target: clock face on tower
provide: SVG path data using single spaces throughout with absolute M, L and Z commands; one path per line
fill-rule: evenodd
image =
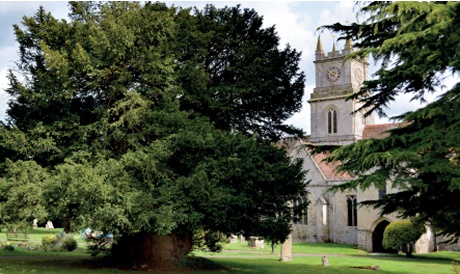
M 335 66 L 333 66 L 328 69 L 326 73 L 326 78 L 331 82 L 335 82 L 340 78 L 340 74 L 341 72 L 339 68 Z

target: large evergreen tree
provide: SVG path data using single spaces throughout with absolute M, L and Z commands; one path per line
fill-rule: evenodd
M 159 3 L 115 2 L 104 3 L 70 2 L 70 21 L 58 20 L 41 8 L 34 17 L 25 17 L 22 28 L 16 24 L 15 29 L 20 48 L 20 60 L 16 71 L 9 74 L 10 85 L 7 91 L 13 98 L 9 103 L 8 120 L 0 129 L 1 149 L 0 173 L 9 186 L 35 184 L 42 188 L 35 204 L 46 205 L 47 213 L 40 207 L 28 219 L 46 215 L 63 220 L 67 231 L 89 227 L 114 234 L 115 239 L 112 254 L 121 258 L 149 263 L 162 263 L 178 260 L 191 250 L 195 232 L 254 235 L 282 242 L 286 239 L 293 216 L 288 202 L 305 195 L 304 173 L 299 162 L 291 162 L 282 150 L 265 141 L 274 141 L 285 132 L 290 133 L 294 129 L 281 123 L 299 108 L 303 85 L 303 74 L 298 72 L 298 55 L 293 49 L 277 50 L 278 40 L 274 29 L 261 29 L 261 19 L 254 11 L 229 8 L 219 10 L 209 6 L 202 12 L 196 10 L 194 14 Z M 257 71 L 258 66 L 275 61 L 277 65 L 267 81 L 276 78 L 280 83 L 254 85 L 246 78 L 267 75 L 267 71 Z M 223 52 L 215 52 L 216 45 L 226 44 Z M 283 115 L 274 118 L 268 108 Z M 214 245 L 213 236 L 205 244 Z M 234 22 L 239 22 L 241 28 L 234 28 Z M 238 37 L 239 43 L 232 42 L 233 36 Z M 281 89 L 286 100 L 279 99 Z M 253 32 L 239 33 L 247 28 Z M 276 229 L 267 229 L 268 224 Z
M 352 96 L 365 102 L 362 108 L 384 115 L 387 105 L 394 100 L 396 95 L 403 93 L 411 94 L 414 100 L 424 100 L 424 95 L 428 92 L 443 89 L 439 97 L 433 102 L 415 111 L 406 113 L 396 118 L 406 123 L 403 127 L 392 130 L 390 137 L 382 140 L 363 140 L 351 145 L 336 149 L 329 160 L 342 162 L 341 170 L 351 172 L 357 175 L 356 179 L 337 188 L 367 188 L 372 185 L 382 187 L 388 180 L 399 192 L 386 195 L 382 199 L 364 203 L 381 209 L 382 214 L 395 212 L 405 218 L 413 217 L 421 222 L 430 224 L 439 232 L 457 239 L 460 235 L 460 212 L 457 202 L 460 198 L 460 170 L 458 162 L 460 138 L 460 86 L 458 82 L 447 90 L 444 86 L 448 78 L 457 82 L 460 65 L 460 36 L 458 30 L 460 19 L 460 2 L 402 2 L 371 2 L 361 6 L 361 12 L 366 18 L 363 23 L 356 23 L 349 25 L 336 24 L 323 27 L 342 33 L 342 39 L 351 38 L 358 49 L 355 55 L 366 56 L 370 53 L 381 65 L 375 74 L 375 78 L 365 82 L 360 92 Z

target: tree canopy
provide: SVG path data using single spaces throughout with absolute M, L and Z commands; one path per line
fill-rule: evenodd
M 305 76 L 298 69 L 299 54 L 288 46 L 282 51 L 274 27 L 262 28 L 262 18 L 254 11 L 238 7 L 218 9 L 209 5 L 202 11 L 169 7 L 161 3 L 117 2 L 70 2 L 70 21 L 56 19 L 41 7 L 33 17 L 24 17 L 22 24 L 14 27 L 19 46 L 20 58 L 16 70 L 10 70 L 8 92 L 12 97 L 7 111 L 8 119 L 0 129 L 0 173 L 5 183 L 3 187 L 13 198 L 22 183 L 43 190 L 34 192 L 37 207 L 26 216 L 15 218 L 27 221 L 41 217 L 63 220 L 68 232 L 89 227 L 114 234 L 113 254 L 128 259 L 149 262 L 177 260 L 192 249 L 193 234 L 198 232 L 253 235 L 283 242 L 289 234 L 293 215 L 289 202 L 305 195 L 306 184 L 300 160 L 291 162 L 283 150 L 272 145 L 281 135 L 300 131 L 283 122 L 300 108 Z
M 195 10 L 191 17 L 188 10 L 182 10 L 179 14 L 179 24 L 181 31 L 179 36 L 182 55 L 179 61 L 184 64 L 181 70 L 181 81 L 185 90 L 184 98 L 181 102 L 181 109 L 193 110 L 210 118 L 217 128 L 227 130 L 232 128 L 247 135 L 253 135 L 270 140 L 278 139 L 283 135 L 301 135 L 301 131 L 292 126 L 284 123 L 290 116 L 301 110 L 305 76 L 299 69 L 300 54 L 288 45 L 283 50 L 279 50 L 279 40 L 274 27 L 262 28 L 263 18 L 258 15 L 255 10 L 248 9 L 240 10 L 239 6 L 220 9 L 208 4 L 203 11 Z M 190 69 L 198 66 L 201 70 Z
M 435 101 L 417 110 L 409 112 L 394 118 L 403 122 L 404 126 L 390 131 L 391 135 L 387 138 L 380 140 L 373 139 L 363 140 L 351 145 L 335 149 L 329 160 L 342 162 L 340 169 L 357 175 L 356 179 L 336 189 L 367 188 L 372 185 L 381 187 L 388 181 L 399 192 L 388 194 L 379 200 L 364 203 L 381 209 L 382 215 L 395 212 L 404 218 L 414 218 L 420 222 L 429 224 L 442 234 L 450 236 L 455 240 L 460 236 L 460 224 L 456 221 L 460 216 L 460 212 L 456 202 L 460 199 L 460 170 L 458 164 L 460 115 L 460 86 L 458 82 L 460 42 L 460 37 L 457 27 L 460 22 L 460 2 L 397 2 L 371 2 L 362 5 L 360 11 L 366 17 L 362 23 L 354 23 L 350 25 L 336 24 L 322 27 L 341 33 L 341 39 L 351 38 L 358 49 L 351 57 L 372 55 L 381 64 L 375 74 L 375 78 L 365 82 L 359 93 L 351 96 L 364 102 L 362 109 L 368 109 L 384 116 L 387 105 L 394 100 L 396 95 L 404 93 L 411 94 L 413 100 L 423 100 L 426 93 L 443 90 Z M 452 87 L 446 88 L 450 80 L 457 81 Z

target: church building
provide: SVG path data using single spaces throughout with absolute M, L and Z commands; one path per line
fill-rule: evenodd
M 352 174 L 345 173 L 339 174 L 335 172 L 336 164 L 327 164 L 321 161 L 327 156 L 323 154 L 311 155 L 304 144 L 327 145 L 344 145 L 368 138 L 386 138 L 388 130 L 402 125 L 398 123 L 382 124 L 374 124 L 373 116 L 364 117 L 364 112 L 352 113 L 361 106 L 356 100 L 344 100 L 351 94 L 359 91 L 360 86 L 368 77 L 368 63 L 366 59 L 345 59 L 354 50 L 350 40 L 346 41 L 344 49 L 339 52 L 334 45 L 331 52 L 325 53 L 319 37 L 315 53 L 316 86 L 308 102 L 311 107 L 311 135 L 301 139 L 290 140 L 287 145 L 287 151 L 290 157 L 297 158 L 303 158 L 304 168 L 307 172 L 307 180 L 311 180 L 308 186 L 308 208 L 298 216 L 300 220 L 293 225 L 292 238 L 293 242 L 329 242 L 355 245 L 359 248 L 372 252 L 384 252 L 382 241 L 384 229 L 389 223 L 398 220 L 396 216 L 390 215 L 380 216 L 378 210 L 366 207 L 359 207 L 358 203 L 365 200 L 373 200 L 393 191 L 389 182 L 385 188 L 379 189 L 371 188 L 364 191 L 328 192 L 329 187 L 349 181 L 353 178 Z M 415 250 L 419 253 L 434 251 L 434 238 L 429 231 L 418 242 Z

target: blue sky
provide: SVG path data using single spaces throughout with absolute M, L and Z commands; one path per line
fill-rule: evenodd
M 332 51 L 333 37 L 329 32 L 318 33 L 317 28 L 322 25 L 338 22 L 352 22 L 357 20 L 355 4 L 351 1 L 298 1 L 294 2 L 286 1 L 243 1 L 239 2 L 229 1 L 164 1 L 169 5 L 188 7 L 196 6 L 201 9 L 205 4 L 210 3 L 218 7 L 240 5 L 244 8 L 254 8 L 264 19 L 264 26 L 275 26 L 281 41 L 280 46 L 283 47 L 288 43 L 298 51 L 302 52 L 300 66 L 306 75 L 305 96 L 303 100 L 303 109 L 287 121 L 301 128 L 310 135 L 310 109 L 307 101 L 314 87 L 315 81 L 315 76 L 313 60 L 317 39 L 320 34 L 323 45 L 325 51 Z M 36 1 L 32 2 L 26 1 L 0 1 L 0 119 L 4 119 L 7 106 L 8 96 L 3 90 L 7 87 L 6 73 L 8 68 L 14 68 L 14 63 L 17 59 L 18 45 L 15 40 L 12 24 L 21 24 L 22 16 L 32 16 L 37 10 L 39 6 L 43 7 L 57 18 L 66 18 L 68 11 L 67 2 L 55 1 Z M 388 112 L 390 116 L 399 114 L 416 108 L 420 105 L 416 102 L 409 102 L 409 98 L 403 96 L 390 106 Z M 343 42 L 336 43 L 338 49 L 343 48 Z M 388 122 L 384 119 L 376 119 L 379 123 Z M 373 70 L 373 63 L 371 63 L 370 74 Z

